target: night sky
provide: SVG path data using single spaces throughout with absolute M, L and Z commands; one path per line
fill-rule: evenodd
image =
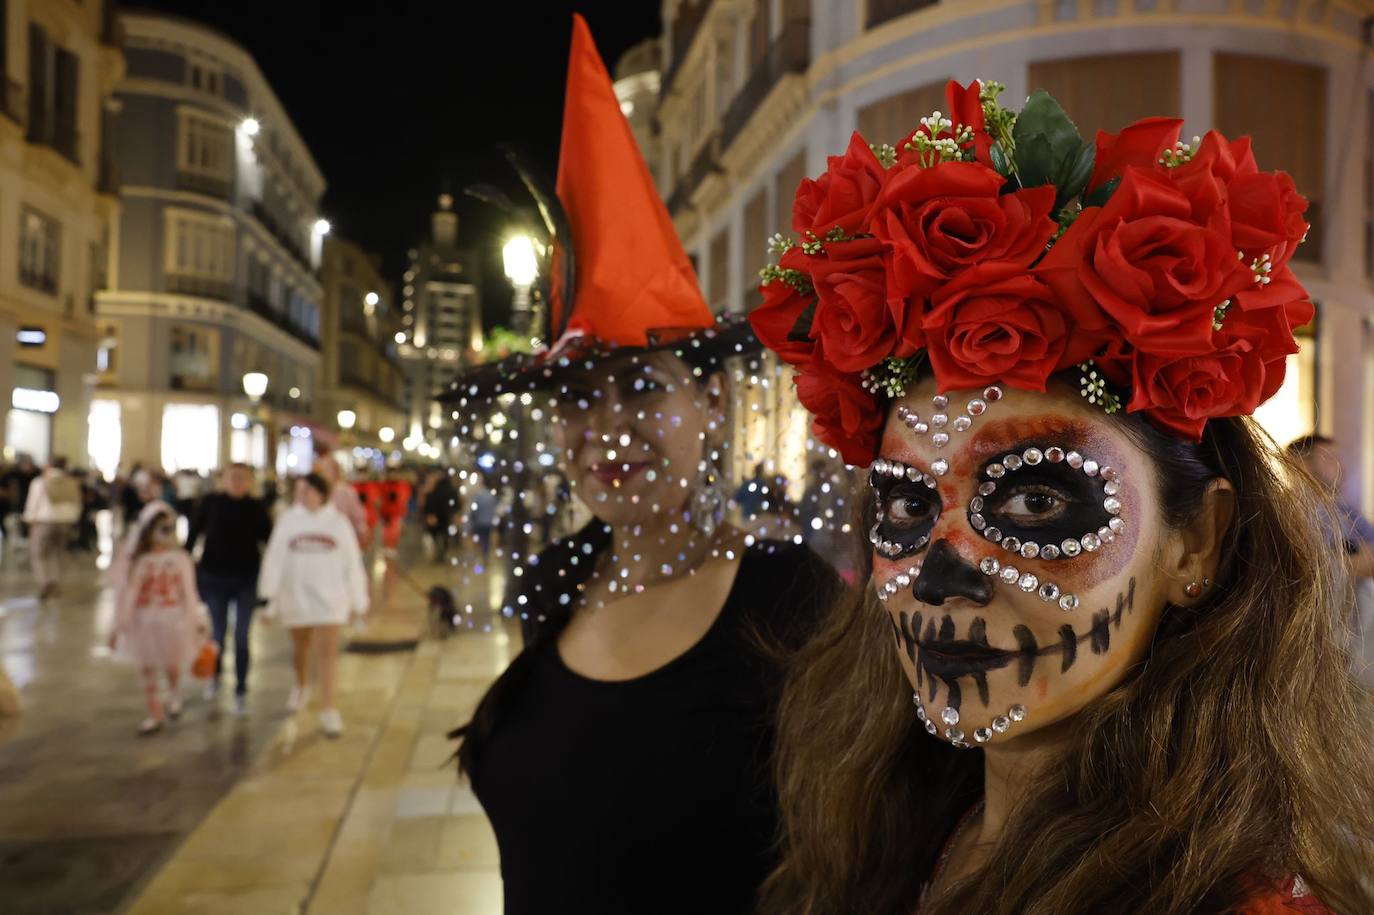
M 511 295 L 501 273 L 499 249 L 507 220 L 497 210 L 461 194 L 463 187 L 483 181 L 499 185 L 521 204 L 528 200 L 496 146 L 508 142 L 523 149 L 553 177 L 556 167 L 572 11 L 584 14 L 610 70 L 624 50 L 661 31 L 659 0 L 499 0 L 495 2 L 394 0 L 372 7 L 307 0 L 145 0 L 124 6 L 176 14 L 216 28 L 249 49 L 307 144 L 329 183 L 322 209 L 336 231 L 381 254 L 393 285 L 403 272 L 406 250 L 427 235 L 430 214 L 445 179 L 455 196 L 460 216 L 460 243 L 483 253 L 484 305 L 488 325 L 500 319 Z

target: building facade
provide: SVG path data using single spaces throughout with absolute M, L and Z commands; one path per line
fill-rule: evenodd
M 1216 128 L 1230 136 L 1252 135 L 1262 167 L 1288 171 L 1309 200 L 1312 230 L 1294 265 L 1319 307 L 1299 355 L 1292 358 L 1284 390 L 1261 411 L 1260 420 L 1280 443 L 1312 430 L 1337 436 L 1349 470 L 1347 496 L 1374 508 L 1374 455 L 1374 129 L 1374 72 L 1362 64 L 1370 49 L 1366 24 L 1374 6 L 1366 0 L 804 0 L 667 0 L 663 5 L 665 62 L 657 118 L 660 185 L 710 301 L 718 311 L 745 311 L 758 302 L 757 271 L 767 262 L 766 239 L 776 232 L 790 233 L 792 196 L 801 178 L 824 170 L 826 156 L 841 153 L 855 129 L 873 143 L 896 143 L 933 110 L 944 108 L 946 80 L 993 79 L 1007 86 L 1003 99 L 1014 108 L 1036 87 L 1051 91 L 1088 138 L 1148 115 L 1182 116 L 1185 137 Z M 761 451 L 795 452 L 800 413 L 784 380 L 752 395 L 772 406 L 744 434 Z
M 0 424 L 5 429 L 4 454 L 8 460 L 25 453 L 41 463 L 56 453 L 82 464 L 88 449 L 87 425 L 97 364 L 98 334 L 94 295 L 106 282 L 108 237 L 119 210 L 106 151 L 106 128 L 112 92 L 125 68 L 116 23 L 107 2 L 12 0 L 0 3 L 0 213 Z
M 402 327 L 391 284 L 382 277 L 380 257 L 333 233 L 325 240 L 321 273 L 323 291 L 320 340 L 321 348 L 319 406 L 326 425 L 332 419 L 338 431 L 337 450 L 344 452 L 345 465 L 382 467 L 387 456 L 399 448 L 408 418 L 402 401 L 403 387 L 397 335 Z
M 409 252 L 409 263 L 402 282 L 402 331 L 399 348 L 404 368 L 404 401 L 407 417 L 405 444 L 408 450 L 428 448 L 431 456 L 437 455 L 439 432 L 445 421 L 436 398 L 447 389 L 461 367 L 469 363 L 483 345 L 479 264 L 472 252 L 459 246 L 458 233 L 459 223 L 450 194 L 439 194 L 437 210 L 432 214 L 430 238 Z
M 655 120 L 659 97 L 662 62 L 662 41 L 656 37 L 635 45 L 620 57 L 615 66 L 613 88 L 617 98 L 656 182 L 663 180 L 656 172 L 662 162 Z
M 208 473 L 234 459 L 284 472 L 309 466 L 315 425 L 322 288 L 318 276 L 326 223 L 318 217 L 325 178 L 249 52 L 212 29 L 174 16 L 123 14 L 127 69 L 116 90 L 117 108 L 110 123 L 110 144 L 121 178 L 121 217 L 113 235 L 109 288 L 97 296 L 102 338 L 99 385 L 91 426 L 104 430 L 96 461 L 104 470 L 140 462 L 173 471 L 184 467 Z M 266 374 L 266 392 L 256 399 L 246 396 L 244 375 Z

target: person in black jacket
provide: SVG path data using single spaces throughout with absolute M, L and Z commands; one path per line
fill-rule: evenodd
M 250 661 L 249 630 L 257 598 L 256 587 L 262 551 L 271 533 L 271 520 L 262 502 L 251 494 L 254 473 L 248 465 L 235 462 L 224 472 L 223 491 L 205 497 L 192 519 L 186 547 L 194 553 L 197 543 L 204 541 L 198 567 L 198 587 L 211 615 L 214 638 L 221 650 L 214 675 L 207 687 L 207 699 L 213 701 L 217 697 L 230 604 L 234 611 L 235 690 L 234 711 L 238 716 L 246 713 L 246 687 Z

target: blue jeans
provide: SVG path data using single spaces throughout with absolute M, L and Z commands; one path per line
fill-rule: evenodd
M 210 614 L 214 639 L 221 649 L 215 666 L 214 683 L 219 681 L 229 614 L 229 603 L 234 603 L 234 635 L 236 695 L 244 695 L 250 658 L 249 645 L 249 631 L 252 617 L 257 601 L 256 574 L 244 576 L 220 575 L 201 571 L 198 575 L 198 587 Z

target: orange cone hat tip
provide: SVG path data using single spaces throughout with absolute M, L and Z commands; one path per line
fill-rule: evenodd
M 649 346 L 649 332 L 698 330 L 715 326 L 716 321 L 702 297 L 693 270 L 617 99 L 608 73 L 583 17 L 574 15 L 556 190 L 570 225 L 577 270 L 568 332 L 623 346 Z M 553 327 L 560 326 L 562 296 L 553 297 Z

